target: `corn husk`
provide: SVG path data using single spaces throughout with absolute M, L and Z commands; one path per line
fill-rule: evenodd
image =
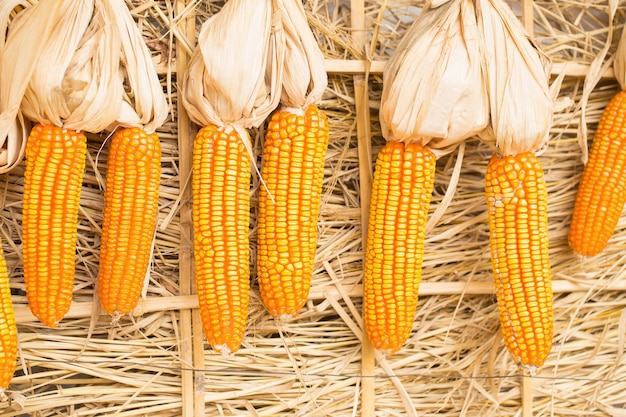
M 77 2 L 70 0 L 57 1 L 43 0 L 26 10 L 9 34 L 3 56 L 3 75 L 7 75 L 3 82 L 14 82 L 23 77 L 24 66 L 9 63 L 26 49 L 34 48 L 37 52 L 31 61 L 26 63 L 32 75 L 26 78 L 27 85 L 20 107 L 27 118 L 38 123 L 51 124 L 78 131 L 98 132 L 103 130 L 115 120 L 120 113 L 123 91 L 122 80 L 118 70 L 120 59 L 120 38 L 113 29 L 107 16 L 107 9 L 98 1 L 85 1 Z M 52 28 L 44 38 L 36 38 L 31 34 L 36 28 L 52 24 Z
M 108 16 L 112 16 L 111 23 L 119 35 L 121 42 L 121 59 L 118 66 L 127 87 L 124 93 L 121 110 L 114 124 L 118 124 L 125 127 L 139 127 L 151 133 L 164 124 L 169 114 L 168 103 L 163 92 L 163 89 L 149 51 L 140 31 L 131 14 L 124 0 L 110 0 L 102 2 L 108 9 Z M 112 130 L 117 126 L 109 126 L 108 130 Z
M 0 97 L 0 173 L 8 172 L 22 160 L 25 150 L 25 145 L 30 129 L 30 125 L 18 108 L 9 108 L 4 104 L 10 89 L 0 85 L 1 90 Z M 3 0 L 0 4 L 0 50 L 3 49 L 6 41 L 6 35 L 10 25 L 17 14 L 30 6 L 30 2 L 23 0 Z
M 2 54 L 2 88 L 10 84 L 9 92 L 2 100 L 2 111 L 21 111 L 29 119 L 37 123 L 50 124 L 77 131 L 98 132 L 114 129 L 117 125 L 142 127 L 151 132 L 164 122 L 168 112 L 165 97 L 147 48 L 123 0 L 60 1 L 42 0 L 23 12 L 12 27 Z M 30 50 L 24 58 L 24 50 Z
M 383 136 L 390 141 L 417 142 L 425 146 L 440 156 L 453 151 L 460 142 L 479 133 L 486 127 L 489 119 L 488 103 L 480 51 L 481 46 L 473 0 L 452 0 L 442 4 L 438 2 L 438 7 L 425 7 L 400 43 L 384 69 L 380 114 Z
M 327 86 L 327 75 L 324 65 L 324 57 L 316 40 L 309 26 L 301 0 L 278 0 L 278 6 L 281 14 L 285 36 L 285 41 L 283 45 L 285 50 L 285 64 L 282 76 L 283 80 L 283 88 L 280 102 L 285 106 L 297 109 L 305 109 L 311 104 L 319 103 Z
M 550 60 L 530 39 L 519 21 L 507 4 L 500 0 L 477 0 L 477 13 L 483 38 L 487 81 L 490 104 L 491 123 L 480 135 L 485 142 L 495 147 L 501 154 L 508 155 L 539 150 L 547 144 L 553 113 L 553 101 L 549 83 Z
M 214 125 L 221 127 L 231 126 L 240 129 L 260 126 L 279 103 L 281 92 L 281 73 L 284 60 L 281 50 L 276 46 L 282 42 L 283 33 L 280 29 L 280 19 L 274 19 L 272 0 L 229 0 L 219 12 L 206 21 L 201 27 L 197 43 L 183 79 L 181 95 L 182 102 L 192 121 L 201 126 Z

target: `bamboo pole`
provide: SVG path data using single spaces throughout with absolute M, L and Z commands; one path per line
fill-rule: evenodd
M 179 187 L 181 193 L 180 226 L 179 285 L 181 296 L 189 296 L 194 293 L 194 268 L 192 256 L 193 245 L 192 234 L 191 195 L 188 185 L 191 174 L 192 136 L 191 123 L 187 113 L 179 100 L 177 108 L 177 122 L 180 176 Z M 199 365 L 196 361 L 194 345 L 198 343 L 194 338 L 195 329 L 193 316 L 198 314 L 197 309 L 180 308 L 179 330 L 181 337 L 181 360 L 191 366 L 181 371 L 182 407 L 182 416 L 187 417 L 204 415 L 204 408 L 203 397 L 197 398 L 196 379 L 193 370 Z M 183 37 L 189 39 L 195 39 L 195 28 L 194 13 L 186 10 L 187 0 L 179 0 L 176 4 L 177 13 L 188 13 L 179 27 Z M 189 59 L 188 51 L 183 46 L 181 40 L 177 37 L 177 55 L 176 68 L 178 74 L 183 74 L 187 67 Z
M 419 291 L 420 297 L 443 295 L 461 295 L 465 296 L 486 295 L 493 295 L 493 282 L 424 282 L 420 283 Z M 132 314 L 136 316 L 162 311 L 193 310 L 198 310 L 198 296 L 194 294 L 163 297 L 151 297 L 140 300 Z M 626 292 L 626 281 L 620 280 L 599 279 L 593 280 L 588 283 L 577 283 L 564 280 L 553 280 L 553 290 L 555 294 L 562 293 L 585 292 L 591 293 L 606 291 L 621 291 Z M 363 290 L 361 285 L 351 285 L 343 287 L 340 293 L 335 284 L 324 288 L 311 288 L 308 300 L 317 301 L 328 299 L 339 299 L 343 296 L 354 298 L 362 297 Z M 92 301 L 86 302 L 73 302 L 70 309 L 64 318 L 73 319 L 86 318 L 92 316 Z M 20 325 L 39 322 L 37 318 L 31 313 L 29 307 L 25 304 L 15 304 L 16 323 Z M 102 317 L 106 320 L 110 320 L 110 317 L 103 314 Z
M 522 375 L 521 378 L 521 401 L 522 407 L 521 409 L 522 413 L 522 417 L 533 417 L 533 378 L 528 375 Z
M 534 34 L 534 27 L 533 4 L 533 0 L 522 0 L 522 22 L 529 36 L 532 38 Z
M 369 206 L 372 177 L 370 120 L 368 86 L 367 76 L 364 72 L 353 75 L 355 98 L 359 167 L 361 218 L 362 244 L 365 248 L 367 240 L 367 230 Z M 361 417 L 373 417 L 375 413 L 375 381 L 373 377 L 375 373 L 375 352 L 364 329 L 362 329 L 361 360 Z M 351 0 L 351 22 L 353 39 L 358 50 L 366 56 L 367 40 L 365 29 L 365 9 L 364 0 Z M 367 63 L 364 70 L 367 72 Z

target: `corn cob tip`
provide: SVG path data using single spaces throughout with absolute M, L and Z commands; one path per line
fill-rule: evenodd
M 111 314 L 110 315 L 111 320 L 110 322 L 111 326 L 113 326 L 117 325 L 122 316 L 123 315 L 116 311 Z
M 376 348 L 376 352 L 382 356 L 384 358 L 390 357 L 400 350 L 400 348 Z
M 279 314 L 274 317 L 275 321 L 279 323 L 288 323 L 292 321 L 298 317 L 298 312 L 297 312 L 293 314 L 289 313 L 285 313 Z
M 522 363 L 518 364 L 520 371 L 525 376 L 535 377 L 541 374 L 541 367 L 534 365 L 529 365 L 521 364 Z
M 215 352 L 219 353 L 222 358 L 226 359 L 234 357 L 235 351 L 231 350 L 229 346 L 225 343 L 223 344 L 212 346 L 212 347 Z

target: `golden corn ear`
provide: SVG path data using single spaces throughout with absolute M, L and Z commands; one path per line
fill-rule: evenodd
M 26 145 L 26 167 L 24 175 L 23 208 L 22 212 L 24 277 L 29 306 L 34 315 L 44 324 L 50 327 L 55 327 L 68 311 L 72 300 L 75 270 L 78 215 L 81 187 L 84 174 L 86 150 L 86 138 L 84 133 L 65 129 L 55 126 L 38 124 L 33 127 Z
M 18 339 L 14 311 L 12 302 L 8 271 L 6 262 L 1 244 L 0 245 L 0 392 L 7 389 L 15 371 L 16 365 Z
M 513 156 L 500 157 L 495 154 L 489 162 L 485 177 L 490 236 L 490 246 L 495 288 L 502 331 L 506 346 L 516 362 L 532 374 L 541 367 L 551 350 L 554 325 L 552 283 L 548 251 L 547 191 L 542 168 L 538 159 L 531 151 Z
M 161 166 L 161 147 L 159 138 L 156 133 L 149 134 L 140 128 L 126 128 L 117 131 L 112 137 L 107 161 L 106 183 L 98 281 L 98 291 L 101 304 L 106 312 L 115 315 L 127 314 L 134 309 L 140 297 L 150 260 L 151 250 L 157 219 Z
M 614 96 L 608 104 L 601 117 L 591 147 L 587 164 L 584 168 L 576 197 L 571 225 L 568 235 L 569 243 L 574 252 L 583 256 L 595 256 L 604 250 L 616 227 L 626 200 L 626 91 L 621 91 Z
M 368 337 L 375 348 L 391 355 L 398 351 L 410 335 L 416 311 L 424 250 L 425 231 L 434 182 L 436 158 L 432 152 L 418 144 L 406 144 L 399 142 L 388 142 L 378 154 L 373 181 L 369 214 L 364 283 L 364 319 Z
M 296 317 L 306 301 L 310 288 L 317 244 L 317 225 L 320 208 L 325 159 L 329 138 L 329 125 L 325 114 L 314 105 L 310 105 L 302 116 L 286 109 L 276 111 L 270 120 L 264 144 L 262 174 L 265 185 L 260 187 L 258 226 L 258 281 L 263 302 L 272 317 Z
M 201 129 L 196 136 L 194 144 L 192 181 L 193 199 L 194 251 L 196 266 L 196 281 L 205 336 L 213 349 L 225 356 L 238 350 L 244 336 L 248 312 L 250 268 L 249 232 L 250 222 L 250 189 L 251 169 L 250 160 L 243 142 L 236 130 L 225 131 L 209 124 Z

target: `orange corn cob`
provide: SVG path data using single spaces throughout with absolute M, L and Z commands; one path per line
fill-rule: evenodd
M 250 184 L 251 172 L 250 159 L 242 140 L 236 130 L 226 131 L 210 124 L 199 131 L 194 141 L 192 182 L 193 196 L 194 249 L 196 267 L 196 278 L 201 314 L 205 336 L 213 349 L 225 355 L 236 352 L 239 348 L 245 333 L 248 311 L 250 268 L 249 232 L 250 212 Z
M 495 288 L 502 330 L 506 346 L 516 362 L 527 369 L 532 374 L 543 365 L 551 350 L 553 333 L 553 302 L 551 274 L 548 252 L 547 190 L 541 165 L 534 153 L 528 152 L 512 156 L 499 157 L 495 155 L 490 159 L 485 178 L 490 234 L 490 246 Z
M 589 157 L 581 178 L 575 202 L 572 220 L 568 236 L 570 245 L 574 252 L 583 256 L 595 256 L 604 250 L 616 227 L 626 200 L 626 91 L 621 91 L 614 96 L 605 109 L 599 123 L 590 151 Z
M 107 164 L 106 184 L 99 272 L 98 277 L 98 288 L 101 305 L 110 314 L 119 315 L 128 313 L 134 309 L 140 297 L 149 263 L 153 238 L 157 220 L 161 165 L 161 147 L 158 135 L 154 133 L 150 134 L 139 128 L 126 128 L 118 131 L 112 136 Z
M 416 311 L 424 248 L 425 229 L 434 182 L 436 159 L 434 154 L 418 144 L 406 144 L 399 142 L 388 142 L 381 150 L 377 159 L 371 196 L 364 280 L 364 319 L 368 336 L 374 347 L 388 354 L 398 351 L 410 335 Z
M 15 371 L 16 365 L 18 339 L 13 306 L 11 296 L 8 271 L 1 243 L 0 245 L 0 391 L 7 389 Z
M 86 150 L 86 138 L 84 133 L 64 129 L 54 126 L 37 124 L 31 131 L 26 147 L 26 169 L 24 175 L 23 210 L 23 243 L 24 277 L 29 306 L 34 315 L 45 325 L 55 327 L 69 309 L 72 297 L 75 269 L 78 214 L 81 187 L 84 173 Z
M 268 311 L 274 317 L 296 317 L 306 301 L 310 288 L 317 244 L 317 224 L 320 207 L 325 158 L 329 137 L 329 127 L 325 114 L 314 105 L 310 105 L 302 116 L 289 109 L 282 109 L 274 112 L 268 126 L 263 153 L 262 177 L 266 187 L 260 187 L 258 226 L 258 279 L 261 296 Z

